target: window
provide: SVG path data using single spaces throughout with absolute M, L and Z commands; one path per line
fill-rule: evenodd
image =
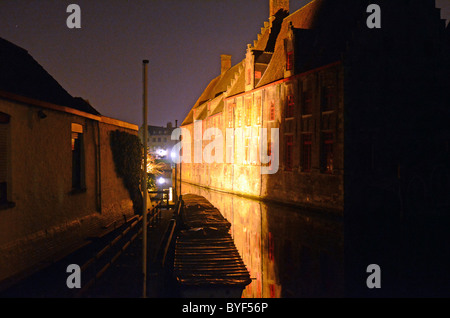
M 275 120 L 275 102 L 273 101 L 271 101 L 269 111 L 269 120 Z
M 83 126 L 79 124 L 72 123 L 72 188 L 75 190 L 85 190 L 85 177 L 84 154 Z
M 228 128 L 232 128 L 233 126 L 233 108 L 235 105 L 236 104 L 231 104 L 228 109 Z
M 307 90 L 303 92 L 303 109 L 302 114 L 305 115 L 312 114 L 312 95 L 311 90 Z
M 250 160 L 252 164 L 259 164 L 259 154 L 260 132 L 258 127 L 252 127 L 251 151 Z
M 161 138 L 158 138 L 158 142 L 161 142 Z
M 294 60 L 294 56 L 293 51 L 289 51 L 288 53 L 287 51 L 286 62 L 286 70 L 293 70 Z
M 285 138 L 285 170 L 288 171 L 292 171 L 293 167 L 293 156 L 294 152 L 293 151 L 294 147 L 294 143 L 293 136 L 291 135 L 286 135 Z
M 261 124 L 261 98 L 259 95 L 256 100 L 256 123 L 257 125 Z
M 8 157 L 9 153 L 8 148 L 9 130 L 10 116 L 4 113 L 0 113 L 0 205 L 8 204 Z
M 244 163 L 249 164 L 250 162 L 250 136 L 246 136 L 245 139 L 244 149 L 245 159 Z
M 231 137 L 227 137 L 226 148 L 227 146 L 226 153 L 226 163 L 234 163 L 234 138 L 230 136 Z M 229 138 L 231 139 L 228 139 Z
M 336 91 L 334 86 L 323 86 L 321 92 L 321 105 L 322 111 L 327 111 L 335 109 L 336 105 Z
M 154 141 L 152 142 L 156 142 L 156 138 L 151 139 Z
M 322 136 L 322 147 L 321 166 L 321 170 L 324 174 L 325 173 L 331 174 L 333 171 L 333 134 L 331 133 L 323 133 Z
M 246 100 L 245 111 L 246 125 L 249 126 L 251 126 L 251 117 L 252 119 L 251 112 L 251 99 L 248 99 Z
M 237 117 L 238 127 L 241 127 L 242 125 L 242 109 L 238 109 L 237 112 Z
M 308 133 L 302 135 L 302 139 L 301 150 L 302 157 L 301 163 L 303 172 L 310 172 L 311 170 L 311 165 L 312 145 L 312 134 Z
M 295 106 L 294 101 L 294 97 L 293 95 L 289 95 L 288 97 L 287 95 L 286 115 L 285 116 L 286 118 L 290 118 L 294 117 L 294 110 Z
M 167 142 L 167 138 L 165 136 L 164 141 L 165 142 Z

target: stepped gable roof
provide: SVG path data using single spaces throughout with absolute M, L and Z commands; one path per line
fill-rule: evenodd
M 189 112 L 188 114 L 182 123 L 181 126 L 183 126 L 193 123 L 194 119 L 193 118 L 194 109 L 192 108 Z
M 68 107 L 81 111 L 96 115 L 101 114 L 96 110 L 87 102 L 81 98 L 71 96 L 43 67 L 24 49 L 0 37 L 0 90 L 38 100 L 50 103 Z
M 200 97 L 195 104 L 193 108 L 196 108 L 208 101 L 213 99 L 219 95 L 227 90 L 227 87 L 231 82 L 235 75 L 239 71 L 240 63 L 232 67 L 224 73 L 215 78 L 211 81 L 203 92 Z
M 245 72 L 241 71 L 236 81 L 229 92 L 228 91 L 228 96 L 233 96 L 244 92 L 245 90 Z
M 357 21 L 357 13 L 360 12 L 361 1 L 339 0 L 314 0 L 290 15 L 284 19 L 278 36 L 275 45 L 274 53 L 266 71 L 256 87 L 261 87 L 284 77 L 284 67 L 286 63 L 285 46 L 284 40 L 287 38 L 289 30 L 292 26 L 295 36 L 295 59 L 297 62 L 295 66 L 295 73 L 303 72 L 328 63 L 331 63 L 340 59 L 340 54 L 345 47 L 351 29 Z
M 227 87 L 231 84 L 237 73 L 238 73 L 241 66 L 242 62 L 232 67 L 222 74 L 218 76 L 211 81 L 198 99 L 185 119 L 181 125 L 187 125 L 193 123 L 194 119 L 194 114 L 193 110 L 200 107 L 209 101 L 213 100 L 221 94 L 227 91 Z M 219 112 L 218 108 L 214 109 L 215 113 Z M 200 118 L 195 118 L 196 121 Z

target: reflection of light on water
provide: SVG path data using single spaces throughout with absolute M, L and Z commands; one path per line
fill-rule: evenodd
M 213 191 L 183 183 L 182 188 L 182 193 L 195 193 L 203 196 L 219 209 L 222 214 L 232 223 L 231 232 L 236 246 L 252 277 L 252 283 L 247 286 L 242 295 L 245 298 L 276 298 L 283 297 L 340 296 L 343 291 L 343 266 L 341 258 L 343 240 L 342 225 L 312 216 L 306 215 L 297 209 L 287 208 L 283 206 L 269 206 L 259 201 L 247 199 L 234 195 Z

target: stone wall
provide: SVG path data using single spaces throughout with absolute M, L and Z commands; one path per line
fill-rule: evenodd
M 191 133 L 191 163 L 182 163 L 182 177 L 183 181 L 211 188 L 253 197 L 263 198 L 287 203 L 334 210 L 338 213 L 342 213 L 344 204 L 343 183 L 344 103 L 343 94 L 344 86 L 342 64 L 334 64 L 327 67 L 295 76 L 236 96 L 225 98 L 224 110 L 218 115 L 221 119 L 212 122 L 223 132 L 223 163 L 194 163 L 194 124 L 185 126 Z M 267 129 L 267 143 L 271 142 L 271 129 L 279 128 L 279 141 L 277 150 L 273 145 L 272 153 L 279 152 L 279 167 L 275 174 L 261 174 L 261 163 L 259 159 L 259 153 L 264 141 L 259 128 Z M 323 132 L 332 133 L 333 161 L 332 171 L 325 172 L 322 167 L 323 145 Z M 310 133 L 312 137 L 310 170 L 306 172 L 302 164 L 302 137 L 304 133 Z M 232 128 L 236 131 L 233 143 L 234 162 L 230 163 L 230 156 L 227 157 L 227 142 L 225 137 L 227 128 Z M 328 86 L 334 87 L 334 100 L 331 108 L 325 110 L 323 106 L 325 93 L 323 90 Z M 288 168 L 287 164 L 286 140 L 290 137 L 292 141 L 292 160 Z M 306 90 L 310 95 L 312 112 L 305 114 L 304 109 Z M 293 96 L 294 110 L 292 115 L 287 115 L 288 96 Z M 202 126 L 211 127 L 208 118 L 202 121 Z M 207 145 L 212 141 L 203 141 L 203 149 Z

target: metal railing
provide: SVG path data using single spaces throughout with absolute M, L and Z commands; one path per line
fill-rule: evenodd
M 95 264 L 102 260 L 105 264 L 98 270 L 94 269 L 94 274 L 89 275 L 90 278 L 77 293 L 75 297 L 79 297 L 86 293 L 99 279 L 106 271 L 142 232 L 142 225 L 138 230 L 137 227 L 141 223 L 143 216 L 141 215 L 136 215 L 134 221 L 130 224 L 112 240 L 109 242 L 92 257 L 85 262 L 80 268 L 83 275 Z M 157 205 L 153 207 L 147 215 L 147 226 L 152 226 L 161 219 L 162 199 Z M 115 254 L 108 259 L 104 259 L 108 251 Z M 132 236 L 129 239 L 125 240 L 128 233 Z M 136 233 L 131 234 L 134 229 Z M 119 242 L 123 243 L 120 246 Z

